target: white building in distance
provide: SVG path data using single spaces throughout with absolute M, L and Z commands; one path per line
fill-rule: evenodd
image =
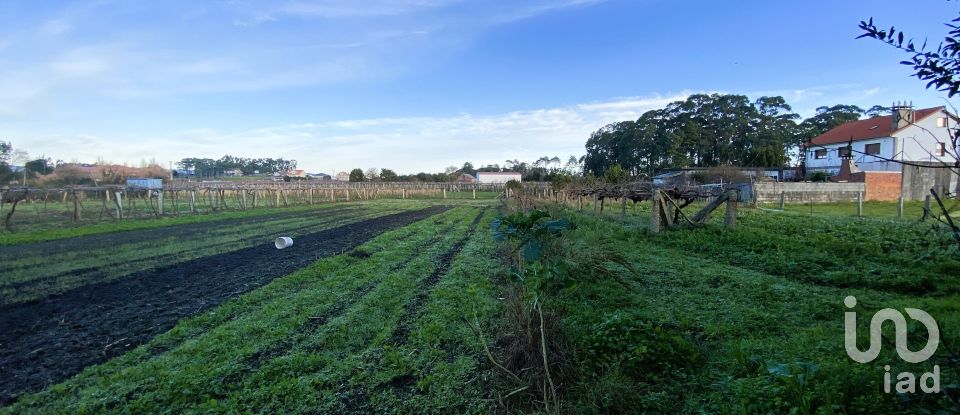
M 521 182 L 522 173 L 512 172 L 477 172 L 477 182 L 484 184 L 502 184 L 512 180 L 519 182 Z

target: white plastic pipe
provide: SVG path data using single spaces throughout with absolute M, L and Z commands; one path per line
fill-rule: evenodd
M 282 249 L 289 247 L 293 245 L 293 239 L 289 237 L 277 237 L 274 243 L 277 250 Z

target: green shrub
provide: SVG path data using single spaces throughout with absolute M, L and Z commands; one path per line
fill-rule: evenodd
M 670 377 L 670 371 L 690 366 L 698 359 L 699 351 L 679 333 L 671 329 L 635 318 L 626 317 L 619 313 L 613 313 L 592 326 L 587 336 L 582 339 L 583 367 L 586 371 L 595 373 L 616 369 L 628 377 L 635 380 L 656 381 Z
M 822 171 L 818 171 L 811 173 L 808 177 L 809 180 L 815 182 L 827 182 L 831 176 L 828 172 Z

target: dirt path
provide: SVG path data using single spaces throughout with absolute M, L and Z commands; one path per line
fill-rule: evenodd
M 400 227 L 444 211 L 445 207 L 430 208 L 389 215 L 299 237 L 293 247 L 278 252 L 270 243 L 177 264 L 170 267 L 136 274 L 113 282 L 89 285 L 35 302 L 14 305 L 0 310 L 0 405 L 11 402 L 24 392 L 36 391 L 71 376 L 86 367 L 109 359 L 148 341 L 156 335 L 170 329 L 179 319 L 200 313 L 234 297 L 308 265 L 321 258 L 348 250 L 388 230 Z

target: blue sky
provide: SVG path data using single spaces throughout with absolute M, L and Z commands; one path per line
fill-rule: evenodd
M 636 118 L 641 113 L 698 91 L 784 96 L 797 112 L 809 117 L 817 106 L 841 103 L 868 106 L 910 99 L 918 106 L 943 105 L 943 95 L 928 90 L 898 63 L 903 56 L 873 40 L 856 40 L 858 21 L 869 17 L 920 36 L 943 37 L 943 23 L 957 15 L 957 4 L 944 1 L 763 1 L 491 0 L 305 0 L 167 1 L 107 0 L 67 2 L 5 0 L 0 8 L 0 138 L 30 153 L 66 160 L 132 163 L 154 159 L 164 164 L 191 156 L 218 158 L 223 155 L 294 158 L 309 171 L 335 172 L 356 167 L 391 168 L 403 173 L 440 170 L 449 165 L 500 163 L 507 159 L 533 160 L 543 155 L 581 155 L 589 133 L 610 122 Z

